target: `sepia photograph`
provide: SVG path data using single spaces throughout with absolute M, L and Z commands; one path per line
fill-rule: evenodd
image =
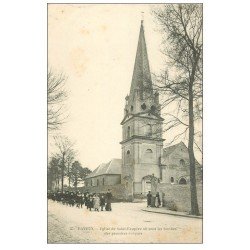
M 47 134 L 48 138 L 47 167 L 47 244 L 130 243 L 187 243 L 203 244 L 203 3 L 129 4 L 70 4 L 48 3 L 47 8 Z

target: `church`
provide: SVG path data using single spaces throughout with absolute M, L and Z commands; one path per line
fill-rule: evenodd
M 122 194 L 126 199 L 132 200 L 136 197 L 141 195 L 145 196 L 148 191 L 155 191 L 153 183 L 157 184 L 157 191 L 161 191 L 160 187 L 172 185 L 188 185 L 190 180 L 189 177 L 189 161 L 188 150 L 185 144 L 181 142 L 175 145 L 163 149 L 162 127 L 164 120 L 161 115 L 161 106 L 159 102 L 159 93 L 153 89 L 145 38 L 143 20 L 141 22 L 139 37 L 131 85 L 129 94 L 125 99 L 124 116 L 121 122 L 122 130 L 122 139 L 121 143 L 122 159 L 112 159 L 110 162 L 101 164 L 90 174 L 85 178 L 85 190 L 92 192 L 104 192 L 108 189 L 111 189 L 114 196 L 118 196 Z M 197 183 L 202 183 L 202 167 L 196 160 L 196 173 Z

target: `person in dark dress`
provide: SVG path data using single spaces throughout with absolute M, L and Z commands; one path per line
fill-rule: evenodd
M 89 210 L 91 211 L 91 209 L 92 209 L 94 204 L 94 200 L 92 195 L 90 195 L 88 205 Z
M 84 204 L 85 200 L 84 195 L 81 194 L 81 195 L 80 203 L 81 209 Z
M 103 211 L 103 207 L 105 207 L 105 199 L 104 195 L 101 195 L 100 200 L 101 211 Z
M 76 207 L 79 208 L 80 208 L 81 204 L 81 195 L 78 193 L 76 196 Z
M 70 195 L 69 205 L 72 207 L 74 206 L 75 202 L 75 196 L 73 192 L 71 192 Z
M 106 211 L 112 211 L 111 204 L 112 195 L 110 191 L 109 189 L 106 195 Z
M 151 205 L 151 201 L 152 195 L 150 191 L 149 191 L 147 195 L 147 207 L 150 207 Z
M 162 204 L 161 203 L 159 192 L 157 192 L 156 195 L 155 203 L 155 207 L 160 208 L 158 207 Z
M 85 201 L 85 205 L 88 210 L 89 198 L 89 194 L 87 192 L 85 195 L 85 199 L 84 197 Z

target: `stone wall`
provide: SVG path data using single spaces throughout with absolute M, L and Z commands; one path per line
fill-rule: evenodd
M 190 192 L 190 186 L 188 185 L 168 184 L 160 183 L 162 184 L 158 184 L 158 191 L 159 191 L 163 201 L 163 206 L 168 207 L 168 209 L 172 207 L 173 208 L 175 207 L 177 211 L 189 212 L 191 211 Z M 202 214 L 202 188 L 203 190 L 202 184 L 197 184 L 197 196 L 199 208 L 199 212 Z
M 85 180 L 85 184 L 87 187 L 94 186 L 98 186 L 115 185 L 121 183 L 121 175 L 119 174 L 111 174 L 109 175 L 103 175 L 92 177 L 88 179 Z M 91 182 L 92 180 L 92 184 L 91 186 Z

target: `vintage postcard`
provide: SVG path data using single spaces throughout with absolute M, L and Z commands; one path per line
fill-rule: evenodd
M 202 153 L 203 69 L 203 5 L 198 3 L 180 4 L 54 4 L 47 4 L 48 44 L 48 159 L 47 191 L 48 199 L 48 243 L 203 243 L 203 168 Z

